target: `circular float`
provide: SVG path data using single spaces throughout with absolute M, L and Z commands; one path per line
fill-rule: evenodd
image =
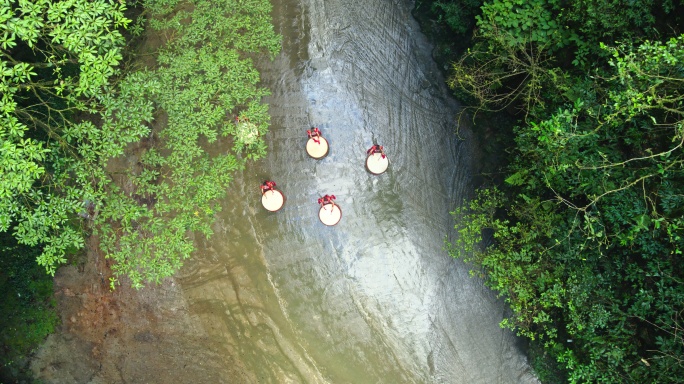
M 321 159 L 328 155 L 329 150 L 329 146 L 327 141 L 324 137 L 318 136 L 318 142 L 313 138 L 309 138 L 306 144 L 306 148 L 307 154 L 311 157 L 315 159 Z
M 322 206 L 319 210 L 319 218 L 322 223 L 328 226 L 333 226 L 337 224 L 340 220 L 342 216 L 342 212 L 340 207 L 336 204 L 330 204 L 326 204 Z
M 262 195 L 262 199 L 261 199 L 263 207 L 266 209 L 273 212 L 277 211 L 283 207 L 285 200 L 285 196 L 281 192 L 277 190 L 272 189 L 265 191 Z
M 383 157 L 382 153 L 377 152 L 367 156 L 366 161 L 366 167 L 369 172 L 373 174 L 378 175 L 384 173 L 387 169 L 389 164 L 389 160 L 386 155 Z

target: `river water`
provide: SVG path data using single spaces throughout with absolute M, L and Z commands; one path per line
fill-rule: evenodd
M 204 326 L 212 340 L 225 346 L 253 376 L 246 381 L 276 383 L 536 383 L 515 335 L 498 327 L 506 308 L 480 281 L 469 277 L 467 266 L 449 257 L 442 245 L 454 224 L 448 212 L 471 192 L 475 150 L 465 128 L 456 135 L 455 114 L 458 106 L 450 97 L 429 51 L 430 47 L 410 13 L 412 0 L 274 0 L 274 21 L 285 48 L 273 63 L 263 63 L 264 82 L 274 93 L 268 98 L 273 126 L 268 136 L 269 155 L 237 175 L 210 240 L 200 243 L 200 253 L 184 266 L 179 280 L 193 317 Z M 265 179 L 273 179 L 288 198 L 284 208 L 274 214 L 261 208 L 259 185 Z M 337 226 L 327 227 L 318 221 L 316 199 L 325 194 L 335 194 L 344 216 Z M 364 169 L 365 150 L 376 141 L 385 147 L 391 162 L 387 173 L 374 177 Z M 318 126 L 331 145 L 329 156 L 316 162 L 305 154 L 306 128 Z

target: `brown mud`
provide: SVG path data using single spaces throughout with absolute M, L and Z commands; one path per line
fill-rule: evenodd
M 211 341 L 188 313 L 187 305 L 179 288 L 173 279 L 168 279 L 158 286 L 148 287 L 137 291 L 127 286 L 120 286 L 114 292 L 109 289 L 107 278 L 110 272 L 105 260 L 97 249 L 96 239 L 91 237 L 87 261 L 81 266 L 68 266 L 60 269 L 55 278 L 55 293 L 62 322 L 61 328 L 47 339 L 32 361 L 31 368 L 36 378 L 48 383 L 99 383 L 192 382 L 197 383 L 258 382 L 240 369 L 238 361 L 231 367 L 226 367 L 225 362 L 230 359 L 225 350 Z

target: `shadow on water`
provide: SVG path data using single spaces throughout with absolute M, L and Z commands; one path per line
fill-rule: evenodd
M 474 154 L 468 132 L 461 131 L 462 141 L 454 135 L 457 105 L 449 96 L 440 73 L 430 58 L 429 47 L 410 13 L 411 1 L 367 0 L 274 0 L 274 21 L 284 40 L 284 50 L 273 63 L 263 63 L 264 82 L 274 91 L 268 100 L 272 117 L 268 157 L 237 175 L 216 225 L 214 238 L 200 244 L 200 253 L 184 267 L 180 280 L 193 316 L 204 326 L 211 338 L 225 344 L 253 374 L 253 382 L 404 383 L 536 383 L 513 334 L 498 327 L 505 307 L 479 280 L 469 278 L 466 266 L 450 258 L 443 249 L 443 239 L 453 224 L 448 211 L 470 193 Z M 285 207 L 275 214 L 260 207 L 259 184 L 265 179 L 273 179 L 288 198 Z M 325 194 L 335 194 L 345 216 L 336 227 L 326 227 L 318 221 L 316 199 Z M 365 150 L 376 140 L 385 147 L 392 163 L 385 175 L 373 176 L 364 169 Z M 319 162 L 305 155 L 306 129 L 318 126 L 331 144 L 330 154 Z

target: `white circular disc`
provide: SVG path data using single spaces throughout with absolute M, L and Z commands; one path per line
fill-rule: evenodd
M 317 143 L 312 137 L 307 141 L 306 148 L 307 154 L 311 157 L 315 159 L 320 159 L 324 157 L 328 154 L 329 148 L 328 141 L 324 138 L 319 136 L 318 139 L 321 142 Z
M 387 156 L 383 157 L 381 153 L 375 153 L 368 156 L 366 160 L 366 166 L 369 171 L 374 174 L 380 174 L 384 173 L 387 169 L 389 164 L 389 160 Z
M 262 194 L 262 204 L 267 210 L 272 211 L 276 211 L 282 208 L 284 204 L 285 198 L 281 192 L 277 190 L 269 190 Z
M 334 205 L 330 204 L 326 204 L 320 208 L 319 213 L 319 218 L 323 224 L 330 226 L 336 225 L 340 220 L 342 216 L 342 212 L 340 208 L 337 204 Z

